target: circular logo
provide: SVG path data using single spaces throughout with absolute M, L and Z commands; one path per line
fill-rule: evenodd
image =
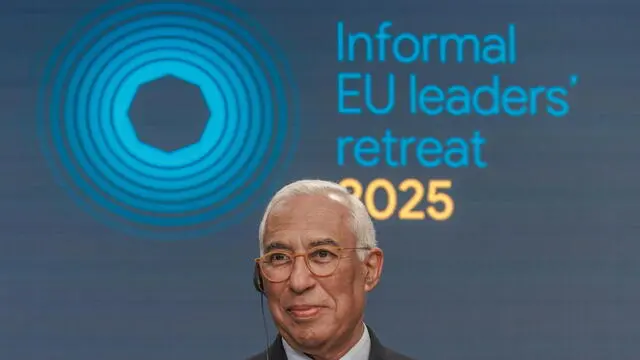
M 293 81 L 281 53 L 261 28 L 224 3 L 156 2 L 152 3 L 121 3 L 102 8 L 72 30 L 51 56 L 42 80 L 38 103 L 39 137 L 46 157 L 57 179 L 82 206 L 108 224 L 131 234 L 157 239 L 181 239 L 210 234 L 241 220 L 246 213 L 262 203 L 278 184 L 276 176 L 283 175 L 295 149 L 298 125 L 296 92 Z M 198 88 L 209 111 L 198 137 L 186 145 L 168 150 L 146 141 L 132 119 L 130 108 L 141 87 L 167 77 L 176 78 Z

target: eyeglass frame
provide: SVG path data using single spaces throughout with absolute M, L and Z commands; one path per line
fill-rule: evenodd
M 329 246 L 323 246 L 318 248 L 314 248 L 304 252 L 296 252 L 289 250 L 281 249 L 268 252 L 259 257 L 254 259 L 260 270 L 260 272 L 269 282 L 276 283 L 281 283 L 289 280 L 293 271 L 293 266 L 295 263 L 297 257 L 303 257 L 306 268 L 313 276 L 320 278 L 325 278 L 333 275 L 339 267 L 341 259 L 343 258 L 342 253 L 343 250 L 372 250 L 372 247 L 351 247 Z M 262 268 L 262 262 L 265 257 L 274 253 L 287 253 L 292 259 L 291 264 L 292 262 L 291 270 L 288 276 L 283 279 L 284 280 L 276 281 L 270 280 Z M 326 275 L 318 275 L 312 270 L 309 264 L 309 254 L 314 251 L 322 250 L 324 248 L 336 249 L 340 256 L 338 258 L 338 263 L 331 273 Z

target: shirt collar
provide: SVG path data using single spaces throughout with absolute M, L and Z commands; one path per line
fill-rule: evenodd
M 365 324 L 364 329 L 362 336 L 358 342 L 343 356 L 338 360 L 368 360 L 371 346 L 371 339 L 366 325 Z M 283 346 L 288 360 L 309 360 L 310 358 L 304 354 L 294 349 L 288 344 L 284 338 L 282 338 Z

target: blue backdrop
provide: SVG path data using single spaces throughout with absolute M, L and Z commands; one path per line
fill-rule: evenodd
M 559 360 L 636 359 L 640 351 L 639 313 L 640 197 L 638 89 L 640 53 L 638 42 L 640 8 L 632 1 L 574 0 L 325 1 L 243 0 L 232 3 L 265 30 L 251 30 L 256 37 L 267 34 L 279 48 L 269 54 L 287 61 L 269 81 L 271 112 L 259 113 L 246 134 L 279 112 L 287 115 L 274 133 L 299 125 L 299 135 L 289 135 L 282 152 L 294 155 L 289 167 L 284 159 L 265 179 L 276 187 L 301 178 L 356 179 L 343 185 L 361 184 L 362 197 L 376 219 L 379 241 L 386 255 L 382 283 L 370 296 L 366 317 L 385 344 L 418 359 Z M 75 24 L 104 3 L 96 0 L 3 1 L 0 6 L 0 141 L 2 161 L 0 193 L 0 359 L 106 359 L 239 359 L 265 348 L 259 297 L 250 284 L 261 212 L 274 188 L 266 184 L 242 202 L 243 216 L 233 212 L 224 216 L 236 222 L 218 231 L 188 239 L 160 239 L 163 229 L 143 238 L 105 222 L 104 217 L 123 220 L 96 205 L 82 206 L 74 197 L 86 197 L 73 182 L 66 189 L 58 185 L 38 136 L 39 89 L 55 86 L 42 77 L 48 60 L 69 30 L 76 39 L 90 30 L 72 30 Z M 188 83 L 169 77 L 139 87 L 130 109 L 125 109 L 141 142 L 171 150 L 195 141 L 223 107 Z M 412 33 L 422 42 L 425 34 L 478 34 L 477 43 L 471 37 L 458 54 L 455 42 L 448 43 L 447 62 L 439 61 L 439 40 L 433 40 L 429 61 L 366 61 L 365 39 L 357 43 L 354 62 L 339 61 L 338 22 L 343 22 L 342 45 L 348 44 L 348 34 L 366 32 L 374 47 L 376 34 L 384 21 L 393 22 L 385 31 L 388 58 L 394 36 Z M 505 39 L 505 64 L 473 63 L 473 47 L 492 32 Z M 471 90 L 491 85 L 495 74 L 502 82 L 493 91 L 505 92 L 512 85 L 525 90 L 510 90 L 512 110 L 486 115 L 493 101 L 489 90 L 474 103 Z M 393 73 L 395 106 L 386 114 L 373 114 L 364 107 L 363 83 L 353 73 L 371 73 L 371 100 L 381 109 L 389 98 L 388 74 Z M 400 139 L 388 159 L 382 138 L 388 129 L 395 138 L 405 137 L 406 152 L 402 156 Z M 272 137 L 263 151 L 250 154 L 270 159 L 284 142 Z M 60 104 L 74 96 L 67 83 L 59 89 Z M 462 97 L 457 105 L 445 102 L 453 87 Z M 281 96 L 273 79 L 284 79 L 291 73 L 294 88 L 285 79 Z M 398 51 L 406 57 L 413 51 L 407 36 Z M 258 180 L 255 173 L 242 184 L 243 192 Z M 70 115 L 52 112 L 47 116 L 65 119 Z M 231 137 L 233 143 L 244 144 L 249 140 Z M 357 115 L 348 112 L 357 106 L 364 110 Z M 183 212 L 175 209 L 163 221 Z M 407 202 L 418 209 L 409 215 Z M 514 117 L 515 107 L 527 113 Z

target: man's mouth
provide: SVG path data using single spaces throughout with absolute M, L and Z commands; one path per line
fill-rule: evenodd
M 297 305 L 293 306 L 287 308 L 287 312 L 293 317 L 298 320 L 306 320 L 311 319 L 317 316 L 323 307 L 318 306 L 308 305 Z

